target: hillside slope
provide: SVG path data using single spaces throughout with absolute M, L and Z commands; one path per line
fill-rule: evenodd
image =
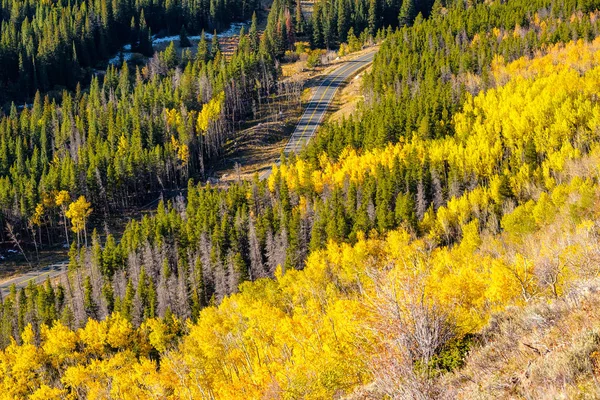
M 440 384 L 447 388 L 447 397 L 461 399 L 503 399 L 522 398 L 551 399 L 598 398 L 600 394 L 600 318 L 596 311 L 600 305 L 600 286 L 597 280 L 579 284 L 566 298 L 551 302 L 537 301 L 523 308 L 511 307 L 491 320 L 466 359 L 464 367 L 444 378 Z
M 260 278 L 242 284 L 230 295 L 211 299 L 193 321 L 183 322 L 168 307 L 163 317 L 139 318 L 156 307 L 164 307 L 164 284 L 179 286 L 180 280 L 163 281 L 155 289 L 143 266 L 135 294 L 129 281 L 125 296 L 115 299 L 114 312 L 101 322 L 90 319 L 80 328 L 69 328 L 73 318 L 67 314 L 51 324 L 26 325 L 18 343 L 13 340 L 0 354 L 1 392 L 5 398 L 220 398 L 416 398 L 548 398 L 593 395 L 596 391 L 598 319 L 593 310 L 599 300 L 596 292 L 599 268 L 600 162 L 600 108 L 593 89 L 600 85 L 600 53 L 597 43 L 576 42 L 550 49 L 547 55 L 497 66 L 496 72 L 510 71 L 510 80 L 469 100 L 454 120 L 459 132 L 472 132 L 472 139 L 457 136 L 453 145 L 444 137 L 445 148 L 464 146 L 495 128 L 504 131 L 505 158 L 510 163 L 511 149 L 520 149 L 520 141 L 533 140 L 544 157 L 524 183 L 542 182 L 529 200 L 508 203 L 494 175 L 489 176 L 490 187 L 478 186 L 453 199 L 420 222 L 418 235 L 408 223 L 385 234 L 357 232 L 354 243 L 331 242 L 311 253 L 302 269 L 285 269 L 285 261 L 273 268 L 274 279 Z M 386 152 L 402 153 L 406 143 L 375 152 L 343 157 L 310 176 L 334 189 L 337 184 L 360 181 L 379 168 L 395 169 Z M 143 231 L 154 232 L 156 242 L 172 236 L 182 241 L 195 231 L 186 225 L 205 213 L 192 212 L 203 203 L 204 189 L 191 189 L 186 216 L 171 210 L 127 232 L 121 244 L 134 247 Z M 285 165 L 269 183 L 270 191 L 285 184 L 292 193 L 308 183 L 304 173 L 291 173 L 304 165 L 300 162 Z M 496 157 L 484 158 L 492 147 L 476 146 L 467 155 L 479 161 L 480 171 L 495 171 Z M 38 312 L 47 309 L 50 286 L 37 291 Z M 232 285 L 236 270 L 231 268 L 226 276 L 215 275 L 215 285 Z M 548 126 L 542 130 L 518 122 L 523 115 Z M 357 157 L 351 162 L 363 173 L 343 172 L 347 157 Z M 91 290 L 84 291 L 85 312 L 95 306 Z M 501 201 L 505 201 L 498 229 L 491 222 Z M 3 317 L 11 317 L 14 296 L 4 302 Z M 506 174 L 512 188 L 518 188 L 519 175 Z M 35 309 L 22 309 L 21 321 L 29 321 Z M 495 122 L 505 109 L 522 111 Z M 575 129 L 561 129 L 563 119 L 575 124 Z M 583 134 L 587 147 L 572 147 Z M 3 330 L 10 329 L 9 318 L 3 318 Z M 300 213 L 309 212 L 305 203 L 300 202 Z M 168 230 L 167 218 L 177 230 Z M 545 135 L 545 141 L 538 141 L 536 134 Z M 534 94 L 538 102 L 526 102 Z M 575 111 L 577 118 L 565 117 Z M 435 149 L 436 141 L 426 148 Z
M 0 189 L 0 201 L 8 207 L 34 213 L 39 229 L 31 229 L 35 237 L 68 228 L 66 218 L 71 219 L 78 240 L 69 253 L 69 271 L 57 282 L 10 291 L 0 306 L 0 398 L 87 399 L 314 399 L 597 398 L 597 319 L 595 309 L 600 268 L 600 18 L 599 0 L 573 1 L 525 0 L 473 2 L 437 1 L 429 17 L 404 18 L 401 29 L 385 31 L 371 70 L 363 76 L 364 101 L 350 117 L 323 126 L 304 152 L 283 157 L 268 180 L 236 181 L 226 187 L 197 184 L 188 179 L 196 139 L 222 148 L 227 94 L 220 85 L 238 76 L 260 105 L 271 97 L 255 79 L 274 85 L 278 64 L 267 55 L 289 41 L 290 3 L 271 18 L 257 52 L 250 33 L 240 39 L 241 52 L 225 65 L 218 50 L 212 60 L 196 59 L 179 76 L 177 69 L 147 81 L 142 76 L 131 98 L 127 78 L 113 70 L 106 84 L 65 103 L 64 123 L 50 124 L 59 110 L 49 103 L 14 113 L 0 125 L 6 139 L 35 127 L 41 140 L 46 131 L 40 119 L 63 137 L 80 125 L 76 116 L 97 109 L 110 136 L 94 131 L 113 177 L 157 174 L 173 184 L 187 185 L 186 196 L 160 202 L 154 213 L 129 222 L 121 238 L 86 233 L 85 224 L 91 205 L 120 200 L 103 195 L 102 175 L 92 141 L 65 157 L 85 161 L 85 168 L 34 157 L 36 142 L 0 139 L 0 159 L 13 148 L 31 151 L 33 156 L 4 161 L 16 178 L 49 162 L 54 189 L 62 188 L 60 179 L 85 183 L 103 197 L 82 197 L 66 206 L 73 193 L 55 190 L 38 208 L 33 189 L 48 178 L 33 174 L 15 186 L 4 178 L 0 183 L 26 196 Z M 155 137 L 143 126 L 154 126 L 162 132 L 137 161 L 142 136 Z M 149 178 L 134 179 L 120 187 L 124 194 L 138 194 Z M 210 69 L 213 89 L 198 103 L 199 85 Z M 174 101 L 167 106 L 152 94 L 159 90 Z M 405 0 L 402 14 L 414 14 L 413 2 Z M 189 100 L 197 113 L 175 105 Z M 144 110 L 146 125 L 133 124 L 140 113 Z M 174 167 L 159 171 L 162 156 Z M 237 95 L 229 98 L 232 112 L 237 110 Z M 378 17 L 377 1 L 372 2 L 371 16 Z M 237 84 L 224 87 L 240 95 Z M 123 129 L 132 124 L 132 137 Z

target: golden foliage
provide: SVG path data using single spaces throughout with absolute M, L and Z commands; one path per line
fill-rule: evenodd
M 64 391 L 85 398 L 254 398 L 297 398 L 328 399 L 346 394 L 373 379 L 373 366 L 389 348 L 394 335 L 410 337 L 418 330 L 418 318 L 443 318 L 444 327 L 458 338 L 481 330 L 493 314 L 512 306 L 562 296 L 579 280 L 598 276 L 591 259 L 597 257 L 599 197 L 598 177 L 600 110 L 595 99 L 600 83 L 598 42 L 587 46 L 580 42 L 552 49 L 550 53 L 533 61 L 519 60 L 505 67 L 498 59 L 494 71 L 509 70 L 512 77 L 506 84 L 469 99 L 454 120 L 456 136 L 436 140 L 418 138 L 361 154 L 348 149 L 336 163 L 322 157 L 317 167 L 300 160 L 274 168 L 268 186 L 274 191 L 279 178 L 293 191 L 306 187 L 342 186 L 349 181 L 361 182 L 380 167 L 391 170 L 396 163 L 427 162 L 434 166 L 447 165 L 486 182 L 448 201 L 434 212 L 432 207 L 421 224 L 427 234 L 418 239 L 402 228 L 378 237 L 358 233 L 355 245 L 330 242 L 325 249 L 311 253 L 303 270 L 278 271 L 275 278 L 242 283 L 239 292 L 201 311 L 196 323 L 187 322 L 185 330 L 177 319 L 150 319 L 137 328 L 117 313 L 101 322 L 91 321 L 74 333 L 59 323 L 41 329 L 41 345 L 36 347 L 31 327 L 26 328 L 20 345 L 13 341 L 0 355 L 0 395 L 9 398 L 62 396 Z M 493 205 L 501 204 L 507 184 L 519 201 L 513 211 L 506 211 L 500 223 L 503 233 L 480 232 L 480 222 Z M 82 196 L 68 207 L 75 231 L 89 214 L 89 205 Z M 220 103 L 208 103 L 198 118 L 198 128 L 204 132 L 220 112 Z M 532 146 L 540 158 L 524 164 L 525 149 Z M 449 236 L 458 238 L 453 246 L 438 246 Z M 417 348 L 427 361 L 435 349 Z M 541 188 L 533 195 L 527 194 L 532 183 Z M 149 355 L 160 354 L 160 367 Z M 60 376 L 60 385 L 48 377 Z M 173 147 L 181 146 L 173 136 Z M 304 198 L 299 208 L 308 207 Z
M 347 393 L 372 379 L 369 363 L 386 349 L 386 337 L 377 334 L 385 318 L 392 318 L 410 332 L 413 312 L 416 304 L 443 311 L 456 336 L 477 332 L 485 325 L 492 314 L 511 305 L 522 304 L 536 298 L 560 296 L 573 282 L 591 272 L 584 261 L 597 234 L 594 222 L 599 208 L 598 187 L 585 180 L 574 178 L 570 182 L 556 187 L 549 195 L 517 208 L 505 218 L 522 218 L 521 207 L 534 217 L 529 230 L 481 237 L 476 219 L 462 226 L 462 241 L 454 247 L 435 247 L 428 238 L 417 240 L 404 230 L 393 231 L 381 238 L 368 238 L 359 234 L 356 245 L 329 243 L 326 249 L 310 254 L 305 269 L 278 273 L 276 278 L 243 283 L 239 293 L 224 299 L 220 305 L 203 309 L 196 324 L 188 322 L 186 335 L 174 346 L 181 327 L 178 320 L 149 319 L 138 330 L 117 313 L 100 322 L 91 320 L 82 329 L 71 331 L 60 323 L 41 328 L 41 345 L 35 346 L 32 328 L 25 329 L 22 345 L 12 344 L 0 353 L 1 391 L 10 399 L 29 395 L 59 397 L 67 390 L 90 399 L 113 397 L 128 399 L 172 394 L 173 398 L 259 398 L 267 395 L 279 398 L 331 398 L 337 393 Z M 43 367 L 60 372 L 62 386 L 53 386 L 47 375 L 37 373 Z M 148 357 L 152 349 L 161 355 L 160 369 Z M 543 208 L 554 210 L 550 216 L 532 210 Z M 401 314 L 390 314 L 390 304 Z
M 65 216 L 71 220 L 72 230 L 77 233 L 83 231 L 85 228 L 86 221 L 92 211 L 91 207 L 91 203 L 86 200 L 84 196 L 80 196 L 76 201 L 70 204 Z
M 205 134 L 209 127 L 212 122 L 217 120 L 221 114 L 222 109 L 224 101 L 225 92 L 221 92 L 215 96 L 207 103 L 203 106 L 198 116 L 197 123 L 197 127 L 198 131 Z
M 62 191 L 58 192 L 55 198 L 55 202 L 57 206 L 60 206 L 67 205 L 71 202 L 71 198 L 69 193 L 65 190 L 60 190 Z

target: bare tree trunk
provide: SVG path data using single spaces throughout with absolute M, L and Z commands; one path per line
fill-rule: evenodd
M 29 266 L 31 266 L 31 264 L 24 251 L 18 239 L 13 227 L 10 223 L 6 223 L 6 227 L 9 239 L 14 245 L 18 247 L 26 261 Z
M 30 221 L 28 224 L 28 229 L 29 227 L 32 237 L 36 255 L 36 262 L 39 267 L 39 263 L 40 264 L 38 247 L 37 238 L 36 240 L 37 231 L 33 224 Z
M 67 242 L 67 246 L 70 247 L 70 242 L 68 234 L 67 220 L 66 215 L 66 211 L 63 204 L 63 206 L 61 206 L 62 209 L 63 219 L 65 230 L 65 237 Z

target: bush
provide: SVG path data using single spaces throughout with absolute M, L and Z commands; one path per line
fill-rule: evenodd
M 445 344 L 438 354 L 434 356 L 429 366 L 432 370 L 442 372 L 449 372 L 461 367 L 464 363 L 465 357 L 473 342 L 472 335 L 468 335 L 459 339 L 454 339 Z
M 318 50 L 314 50 L 309 53 L 309 54 L 307 58 L 306 63 L 307 68 L 312 69 L 320 65 L 321 65 L 321 52 Z
M 300 41 L 295 43 L 295 51 L 299 56 L 304 53 L 310 51 L 310 46 L 308 42 L 302 42 Z
M 289 62 L 289 63 L 297 61 L 300 57 L 298 53 L 288 50 L 287 50 L 284 55 L 284 57 L 283 61 L 285 62 Z

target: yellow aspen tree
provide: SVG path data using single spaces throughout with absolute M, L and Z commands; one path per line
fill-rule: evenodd
M 70 204 L 68 209 L 65 215 L 71 220 L 72 228 L 73 232 L 77 233 L 78 244 L 80 244 L 80 235 L 82 231 L 85 239 L 85 245 L 87 248 L 87 240 L 86 223 L 87 219 L 92 212 L 91 203 L 87 202 L 84 196 L 80 196 L 76 201 Z
M 210 125 L 213 121 L 217 120 L 221 113 L 222 108 L 224 101 L 224 92 L 220 92 L 217 96 L 213 97 L 210 101 L 203 106 L 198 116 L 197 123 L 197 129 L 205 135 Z
M 28 398 L 31 400 L 61 400 L 67 398 L 68 393 L 66 389 L 55 388 L 47 385 L 43 384 Z
M 67 208 L 71 202 L 71 197 L 68 191 L 64 190 L 58 192 L 55 198 L 55 204 L 60 207 L 62 216 L 63 216 L 63 221 L 65 229 L 65 237 L 67 242 L 67 246 L 70 246 L 67 224 L 67 218 L 66 211 L 67 213 Z

